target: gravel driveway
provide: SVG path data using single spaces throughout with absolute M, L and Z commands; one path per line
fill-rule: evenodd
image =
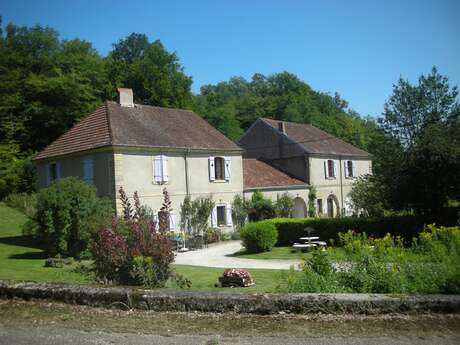
M 263 269 L 289 269 L 292 265 L 296 266 L 301 262 L 298 260 L 265 260 L 241 258 L 230 256 L 243 248 L 241 241 L 225 241 L 204 249 L 181 253 L 177 253 L 175 264 L 198 266 L 224 268 L 240 268 Z

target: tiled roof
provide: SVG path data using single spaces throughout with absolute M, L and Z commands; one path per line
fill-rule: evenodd
M 187 148 L 194 149 L 221 150 L 242 150 L 236 144 L 192 111 L 141 105 L 136 105 L 132 107 L 123 107 L 115 102 L 107 101 L 105 104 L 89 115 L 36 155 L 35 159 L 42 159 L 91 149 L 104 146 L 116 145 L 138 147 Z
M 304 147 L 307 152 L 315 154 L 325 154 L 344 155 L 368 157 L 369 153 L 327 133 L 311 125 L 289 122 L 274 120 L 273 119 L 261 118 L 268 124 L 278 130 L 279 123 L 283 122 L 286 134 L 288 137 L 299 144 Z
M 305 182 L 292 177 L 260 160 L 254 159 L 243 159 L 243 172 L 244 188 L 282 187 L 295 186 L 308 186 Z
M 77 123 L 69 130 L 53 142 L 46 147 L 34 157 L 35 160 L 67 154 L 75 152 L 88 150 L 104 146 L 110 145 L 110 133 L 107 115 L 107 105 L 105 104 Z

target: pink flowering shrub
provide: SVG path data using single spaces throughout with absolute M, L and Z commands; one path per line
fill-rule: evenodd
M 242 269 L 238 269 L 232 268 L 234 269 L 226 269 L 223 274 L 223 275 L 219 280 L 222 286 L 242 286 L 246 287 L 252 285 L 254 282 L 251 275 L 250 274 L 247 270 Z
M 168 237 L 165 226 L 158 227 L 152 216 L 148 214 L 147 209 L 141 206 L 137 192 L 134 193 L 134 208 L 131 204 L 124 190 L 120 188 L 119 192 L 123 210 L 123 218 L 114 218 L 110 227 L 99 231 L 95 237 L 91 249 L 94 259 L 95 270 L 97 278 L 105 283 L 141 284 L 147 287 L 163 287 L 171 275 L 170 265 L 174 260 L 173 246 Z M 165 188 L 164 193 L 165 201 L 161 211 L 169 215 L 170 205 L 168 193 Z

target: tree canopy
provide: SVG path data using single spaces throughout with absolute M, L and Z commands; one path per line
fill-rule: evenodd
M 450 199 L 458 200 L 460 196 L 460 129 L 460 106 L 458 102 L 458 89 L 449 85 L 448 78 L 439 74 L 435 66 L 429 75 L 421 75 L 416 86 L 401 78 L 393 87 L 393 92 L 385 105 L 383 116 L 380 120 L 380 131 L 375 135 L 370 148 L 374 155 L 373 176 L 370 180 L 369 188 L 382 191 L 380 195 L 385 205 L 397 210 L 407 209 L 428 215 L 438 215 Z
M 291 73 L 283 72 L 267 76 L 255 73 L 250 81 L 240 77 L 233 77 L 229 81 L 221 82 L 215 85 L 206 85 L 201 88 L 201 93 L 195 97 L 194 110 L 229 137 L 233 139 L 238 139 L 258 117 L 267 117 L 280 120 L 304 123 L 310 123 L 365 150 L 369 144 L 369 138 L 376 128 L 375 122 L 371 119 L 363 119 L 355 112 L 348 108 L 348 103 L 337 94 L 332 95 L 315 91 L 307 84 Z

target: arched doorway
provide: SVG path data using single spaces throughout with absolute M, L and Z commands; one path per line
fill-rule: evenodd
M 339 215 L 340 210 L 338 200 L 336 196 L 332 194 L 327 198 L 327 213 L 328 217 L 335 217 Z
M 294 218 L 302 218 L 306 217 L 306 205 L 305 201 L 301 198 L 300 197 L 296 197 L 294 200 L 294 206 L 292 216 Z

